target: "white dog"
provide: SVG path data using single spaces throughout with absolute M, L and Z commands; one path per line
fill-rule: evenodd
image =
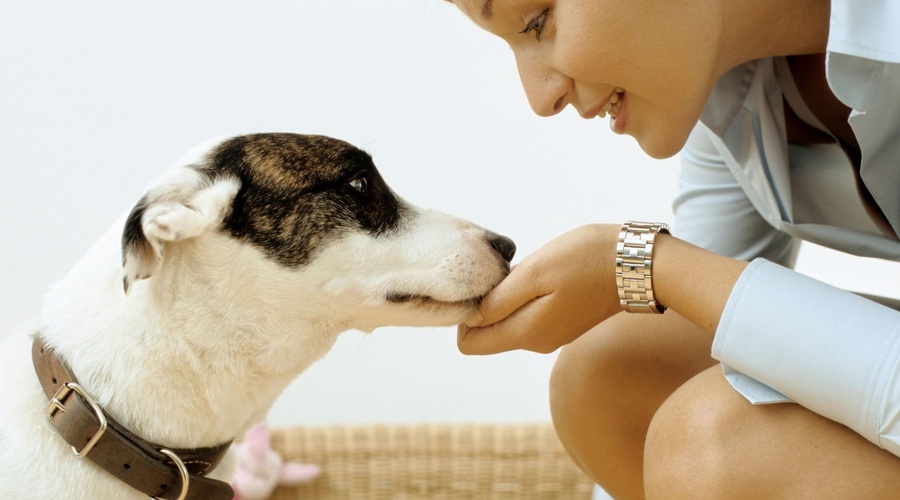
M 367 331 L 386 325 L 452 325 L 471 315 L 480 298 L 507 275 L 515 247 L 511 241 L 461 219 L 415 207 L 396 196 L 380 177 L 369 155 L 347 143 L 327 137 L 286 134 L 260 134 L 235 137 L 205 145 L 175 164 L 50 292 L 37 326 L 11 336 L 0 354 L 0 499 L 231 498 L 229 458 L 218 464 L 230 442 L 264 417 L 276 398 L 296 376 L 330 349 L 339 333 L 352 328 Z

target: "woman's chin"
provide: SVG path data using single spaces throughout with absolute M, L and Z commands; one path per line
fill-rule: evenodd
M 678 154 L 684 146 L 691 131 L 689 127 L 685 133 L 675 133 L 671 130 L 653 130 L 643 134 L 637 134 L 634 136 L 642 150 L 648 155 L 653 158 L 659 160 L 670 158 Z

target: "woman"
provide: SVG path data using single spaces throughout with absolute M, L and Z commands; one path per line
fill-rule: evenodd
M 633 136 L 645 152 L 657 159 L 683 153 L 682 190 L 676 201 L 674 237 L 661 224 L 589 225 L 567 232 L 523 260 L 483 302 L 480 321 L 459 328 L 459 349 L 466 354 L 487 354 L 519 348 L 550 353 L 563 345 L 551 381 L 551 409 L 559 437 L 577 464 L 616 498 L 896 498 L 900 480 L 900 312 L 790 272 L 801 239 L 864 256 L 900 261 L 900 4 L 874 0 L 863 6 L 846 1 L 707 0 L 614 2 L 607 0 L 452 0 L 468 18 L 511 45 L 531 108 L 547 117 L 571 104 L 586 119 L 609 116 L 612 131 Z M 639 200 L 645 179 L 632 179 L 623 171 L 620 184 Z M 629 267 L 629 251 L 639 262 Z

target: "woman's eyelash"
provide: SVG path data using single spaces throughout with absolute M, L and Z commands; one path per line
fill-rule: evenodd
M 546 9 L 539 15 L 527 24 L 525 28 L 518 33 L 525 35 L 533 31 L 535 34 L 536 41 L 540 41 L 541 36 L 544 26 L 547 17 L 549 13 L 549 9 Z

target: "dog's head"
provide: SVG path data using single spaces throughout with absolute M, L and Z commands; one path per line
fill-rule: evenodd
M 227 288 L 275 314 L 291 303 L 316 304 L 352 328 L 368 329 L 388 325 L 435 325 L 459 323 L 470 313 L 481 297 L 507 275 L 515 249 L 513 242 L 464 220 L 411 205 L 395 195 L 382 178 L 368 154 L 346 142 L 327 137 L 277 133 L 240 136 L 205 145 L 181 161 L 146 193 L 129 214 L 123 232 L 124 287 L 127 294 L 137 281 L 169 271 L 174 281 L 199 280 L 211 287 Z

